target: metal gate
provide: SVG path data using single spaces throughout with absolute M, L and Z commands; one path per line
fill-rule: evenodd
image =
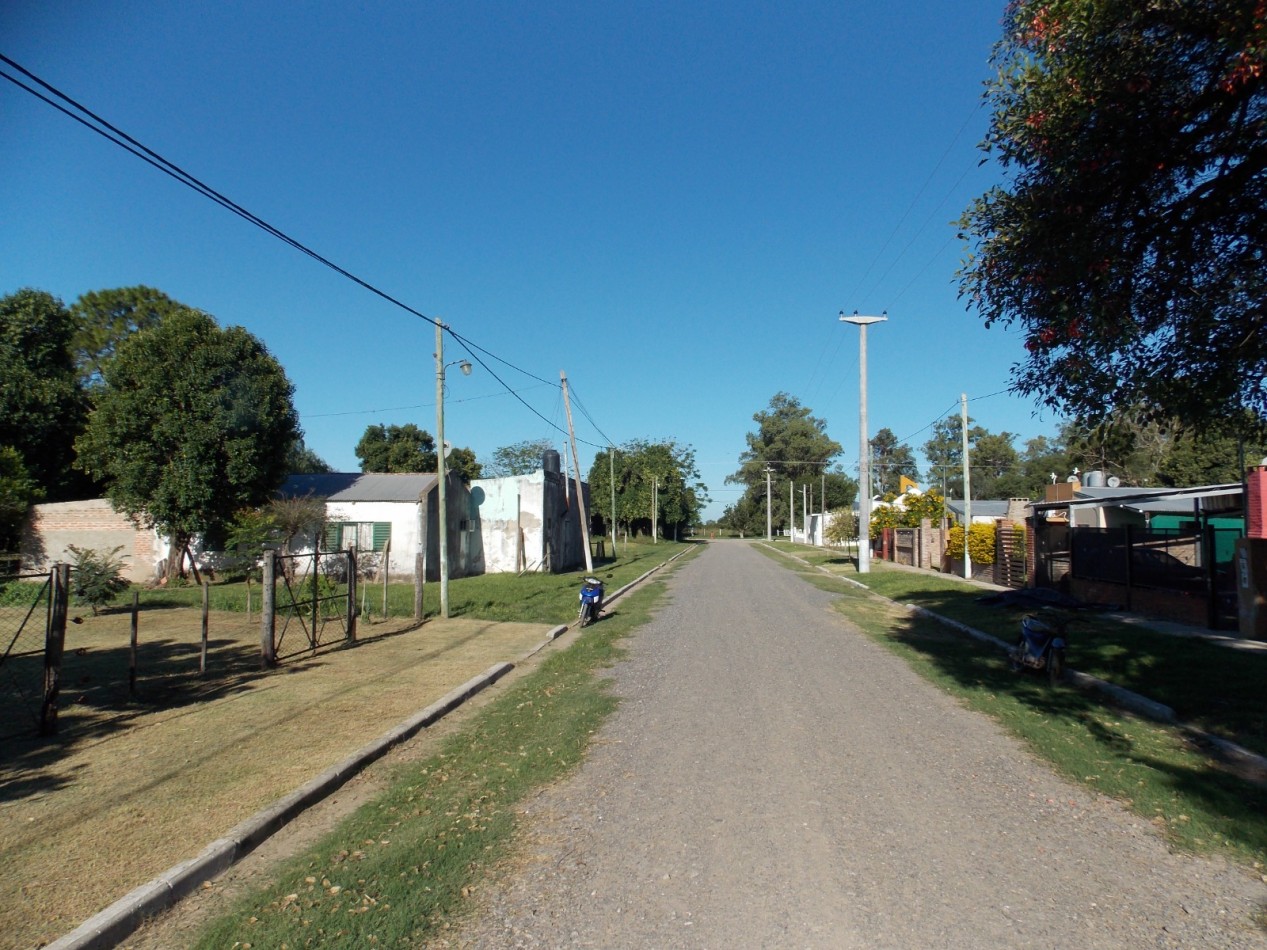
M 47 574 L 0 574 L 0 733 L 6 738 L 34 733 L 51 736 L 57 730 L 57 702 L 60 683 L 60 668 L 65 636 L 69 582 L 69 565 L 58 565 Z
M 281 660 L 338 643 L 356 641 L 356 611 L 357 559 L 354 549 L 343 551 L 281 556 L 266 551 L 264 562 L 264 604 L 261 642 L 264 665 L 272 665 Z

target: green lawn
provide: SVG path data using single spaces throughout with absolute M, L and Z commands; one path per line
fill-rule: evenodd
M 1069 666 L 1171 706 L 1181 720 L 1235 741 L 1267 756 L 1267 651 L 1237 651 L 1200 639 L 1168 635 L 1089 611 L 1069 628 Z M 842 555 L 831 550 L 798 545 L 779 547 L 813 564 L 862 583 L 870 589 L 900 603 L 919 606 L 1011 642 L 1016 639 L 1022 611 L 981 604 L 978 599 L 989 592 L 951 576 L 897 569 L 875 560 L 870 574 L 860 575 Z M 965 638 L 964 648 L 988 653 L 987 645 Z
M 565 623 L 575 615 L 581 579 L 586 573 L 583 568 L 560 574 L 492 574 L 451 580 L 449 587 L 450 615 L 498 621 L 544 623 Z M 595 561 L 594 571 L 612 591 L 680 552 L 691 548 L 691 543 L 637 541 L 620 545 L 616 557 Z M 211 583 L 208 593 L 211 610 L 246 611 L 249 599 L 251 610 L 258 612 L 262 593 L 258 582 Z M 196 586 L 170 588 L 139 589 L 141 609 L 201 605 L 202 591 Z M 415 591 L 412 582 L 388 584 L 386 615 L 396 617 L 412 616 Z M 363 582 L 358 600 L 366 617 L 375 619 L 383 617 L 383 584 Z M 439 582 L 428 582 L 424 588 L 424 612 L 431 617 L 439 612 Z M 131 604 L 131 590 L 115 600 L 114 609 L 122 609 Z
M 281 869 L 273 886 L 244 898 L 231 913 L 211 924 L 196 945 L 204 948 L 311 946 L 334 948 L 424 945 L 465 909 L 512 843 L 517 803 L 534 790 L 559 779 L 577 766 L 602 721 L 616 708 L 609 679 L 600 673 L 621 655 L 620 641 L 634 628 L 645 623 L 662 587 L 655 582 L 621 600 L 618 610 L 578 634 L 567 646 L 501 695 L 430 759 L 401 768 L 391 789 L 346 820 L 335 832 Z M 622 584 L 690 545 L 670 547 L 661 543 L 611 567 L 611 581 Z M 540 601 L 570 611 L 577 584 L 542 585 Z M 500 586 L 480 596 L 501 610 L 511 608 Z M 463 604 L 484 607 L 474 596 Z M 464 586 L 485 590 L 485 583 Z
M 1014 638 L 1020 614 L 976 602 L 985 591 L 950 577 L 894 569 L 873 561 L 873 572 L 860 576 L 830 551 L 781 545 L 774 551 L 764 545 L 760 548 L 816 585 L 840 594 L 836 608 L 875 640 L 907 659 L 911 666 L 974 709 L 991 716 L 1070 779 L 1120 801 L 1163 831 L 1174 844 L 1190 851 L 1223 853 L 1262 872 L 1267 864 L 1267 790 L 1222 771 L 1176 729 L 1137 718 L 1103 703 L 1098 696 L 1067 687 L 1049 688 L 1044 677 L 1012 672 L 1003 652 L 932 619 L 918 616 L 846 582 L 845 577 L 901 604 L 915 604 L 1009 640 Z M 1070 665 L 1174 706 L 1182 717 L 1263 752 L 1264 701 L 1249 685 L 1262 680 L 1264 659 L 1199 642 L 1143 631 L 1098 616 L 1072 635 Z M 828 567 L 834 578 L 785 558 L 786 553 Z

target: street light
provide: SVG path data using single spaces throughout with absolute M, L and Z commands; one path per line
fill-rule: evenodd
M 869 325 L 887 320 L 887 310 L 880 316 L 860 316 L 857 311 L 847 317 L 842 309 L 838 320 L 860 326 L 860 446 L 859 483 L 860 487 L 858 573 L 870 573 L 870 545 L 869 532 L 871 513 L 871 496 L 868 431 L 867 426 L 867 351 L 866 347 L 867 329 Z
M 473 366 L 467 359 L 446 364 L 443 360 L 443 332 L 446 328 L 441 322 L 436 321 L 436 347 L 435 354 L 436 364 L 437 468 L 439 560 L 440 574 L 440 610 L 442 619 L 449 619 L 448 587 L 449 575 L 448 550 L 446 472 L 446 457 L 444 433 L 444 393 L 445 371 L 448 366 L 458 365 L 463 375 L 470 375 Z

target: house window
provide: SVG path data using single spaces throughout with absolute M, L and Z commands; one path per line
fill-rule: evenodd
M 341 551 L 351 548 L 361 552 L 382 552 L 386 547 L 391 535 L 391 524 L 387 522 L 330 522 L 326 525 L 323 548 L 328 551 Z

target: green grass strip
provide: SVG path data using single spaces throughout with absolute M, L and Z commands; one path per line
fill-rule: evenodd
M 933 619 L 916 616 L 844 582 L 786 560 L 782 551 L 771 555 L 819 587 L 841 594 L 835 607 L 868 636 L 905 659 L 911 667 L 974 710 L 989 715 L 1070 780 L 1119 801 L 1160 829 L 1177 848 L 1200 853 L 1218 853 L 1262 871 L 1267 864 L 1267 791 L 1220 771 L 1174 729 L 1125 714 L 1072 687 L 1049 688 L 1044 677 L 1013 672 L 1003 653 L 957 633 Z M 913 601 L 911 582 L 933 592 L 958 586 L 953 579 L 882 569 L 857 578 L 874 590 L 903 601 Z M 946 604 L 958 604 L 962 609 L 955 618 L 989 630 L 961 599 L 934 593 L 923 604 L 951 616 Z M 1083 670 L 1083 646 L 1075 641 L 1070 663 Z M 1007 627 L 1015 631 L 1015 614 Z
M 274 887 L 246 899 L 230 914 L 209 926 L 196 946 L 205 948 L 417 946 L 461 911 L 491 865 L 507 853 L 515 826 L 515 805 L 533 791 L 560 779 L 577 766 L 598 728 L 617 706 L 608 680 L 598 674 L 622 655 L 621 640 L 634 628 L 646 622 L 663 588 L 657 583 L 622 598 L 613 614 L 585 629 L 567 649 L 553 655 L 480 712 L 462 732 L 448 739 L 436 756 L 401 769 L 391 789 L 346 820 L 328 839 L 284 867 Z
M 575 615 L 580 582 L 586 571 L 580 569 L 565 573 L 489 574 L 450 580 L 449 591 L 450 616 L 506 622 L 563 623 Z M 613 591 L 680 552 L 694 547 L 688 542 L 638 540 L 620 544 L 615 556 L 595 561 L 594 572 Z M 167 607 L 200 607 L 202 590 L 196 586 L 140 590 L 140 609 L 157 609 Z M 248 587 L 244 581 L 212 584 L 209 589 L 210 609 L 245 612 L 248 602 Z M 411 581 L 388 583 L 387 616 L 412 617 L 414 589 Z M 383 617 L 382 582 L 362 582 L 358 602 L 371 620 Z M 434 617 L 439 611 L 439 582 L 429 582 L 424 585 L 424 613 Z M 253 611 L 259 613 L 261 597 L 259 582 L 251 584 L 250 601 Z M 115 600 L 114 609 L 127 609 L 133 596 L 130 590 Z
M 1179 719 L 1232 740 L 1260 754 L 1267 753 L 1267 651 L 1240 651 L 1195 638 L 1168 635 L 1088 610 L 1070 627 L 1068 660 L 1071 667 L 1173 707 Z M 854 580 L 895 601 L 916 605 L 1012 642 L 1017 638 L 1021 611 L 982 604 L 977 601 L 986 591 L 951 576 L 897 569 L 873 561 L 873 572 L 859 576 L 848 559 L 829 549 L 780 545 L 780 550 Z

